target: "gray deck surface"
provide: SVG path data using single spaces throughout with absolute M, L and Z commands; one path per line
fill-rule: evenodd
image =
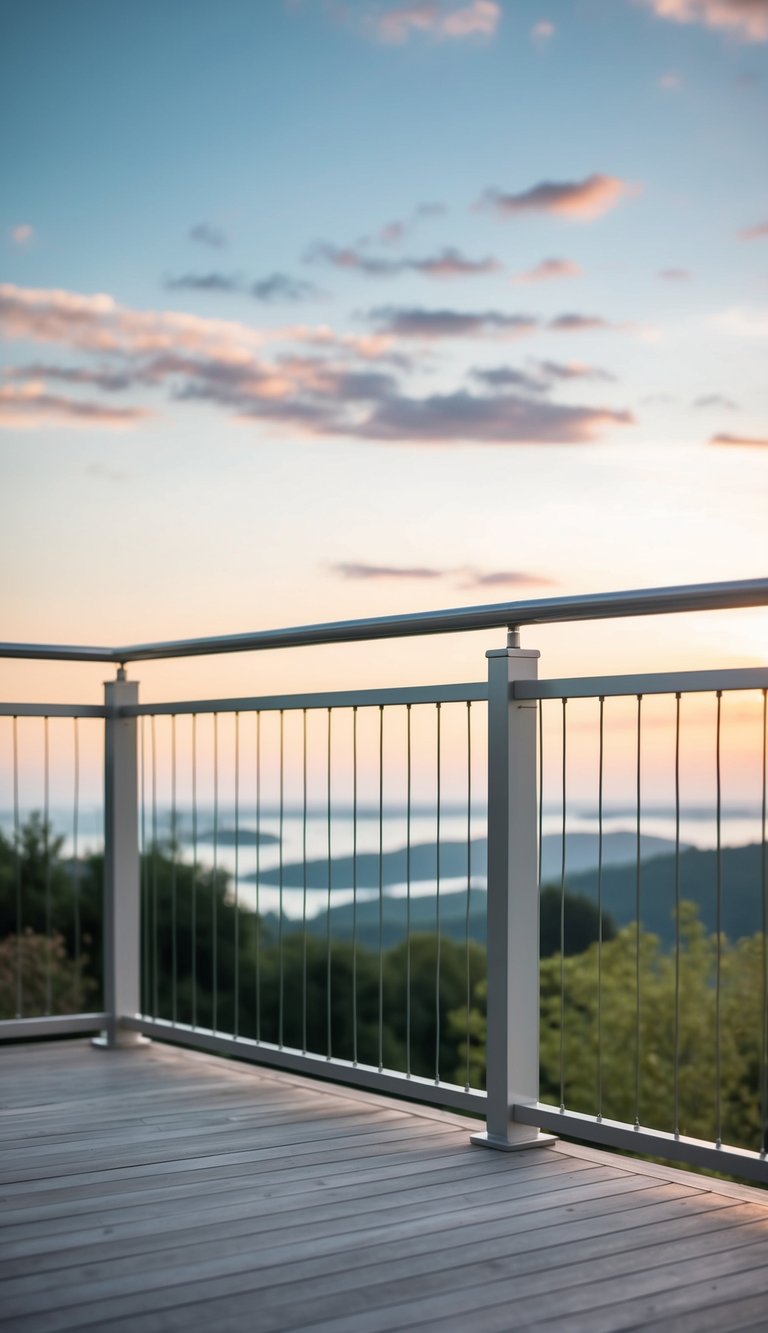
M 529 1329 L 582 1333 L 637 1328 L 696 1333 L 768 1327 L 768 1194 L 565 1144 L 509 1155 L 469 1145 L 466 1119 L 397 1101 L 156 1044 L 132 1052 L 103 1052 L 77 1040 L 0 1049 L 0 1330 L 52 1330 L 91 1327 L 112 1330 L 303 1330 L 352 1333 L 411 1329 L 477 1333 Z

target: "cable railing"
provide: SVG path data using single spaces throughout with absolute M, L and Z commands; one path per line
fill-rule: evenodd
M 398 1089 L 405 1078 L 411 1094 L 461 1107 L 477 1106 L 478 1095 L 469 1082 L 471 1000 L 483 977 L 485 789 L 485 682 L 466 684 L 128 707 L 124 714 L 138 719 L 142 969 L 140 1031 L 152 1036 L 172 1031 L 176 1038 L 224 1051 L 247 1043 L 264 1060 L 306 1068 L 307 1061 L 367 1087 Z
M 619 1147 L 713 1165 L 726 1142 L 765 1157 L 768 1140 L 768 860 L 766 848 L 768 673 L 763 669 L 636 675 L 520 684 L 515 694 L 539 704 L 540 880 L 544 791 L 556 794 L 560 863 L 550 871 L 550 889 L 559 899 L 559 947 L 556 958 L 542 965 L 542 1042 L 545 1088 L 533 1123 Z M 579 959 L 568 957 L 565 936 L 566 902 L 574 885 L 592 898 L 598 918 L 598 937 Z M 578 851 L 572 834 L 574 785 L 579 803 L 593 799 L 595 854 L 590 872 L 570 869 L 569 848 Z M 610 846 L 615 819 L 605 797 L 622 796 L 621 825 L 626 828 L 620 864 Z M 695 823 L 709 850 L 688 844 L 683 833 Z M 606 917 L 623 928 L 608 940 L 602 931 Z M 647 826 L 668 836 L 647 835 Z M 753 1071 L 747 1086 L 742 1071 Z
M 62 1030 L 92 1031 L 107 1020 L 101 1004 L 102 901 L 101 847 L 103 843 L 102 811 L 83 799 L 81 775 L 92 754 L 103 749 L 104 707 L 48 705 L 0 705 L 0 732 L 7 773 L 5 798 L 0 807 L 0 1027 L 15 1023 L 22 1035 L 31 1036 Z
M 121 665 L 102 706 L 0 705 L 8 796 L 0 805 L 0 905 L 4 927 L 0 1039 L 102 1029 L 106 1047 L 159 1038 L 484 1115 L 487 1129 L 473 1140 L 501 1149 L 543 1145 L 556 1133 L 768 1182 L 768 858 L 766 850 L 768 668 L 538 680 L 538 652 L 519 647 L 519 625 L 768 604 L 768 580 L 555 599 L 127 648 L 3 645 L 0 656 L 110 661 Z M 124 663 L 163 658 L 492 628 L 505 627 L 508 646 L 489 652 L 487 680 L 466 684 L 142 703 Z M 104 825 L 86 849 L 82 808 L 84 728 L 103 728 Z M 34 1007 L 24 933 L 33 926 L 42 967 Z M 102 893 L 103 909 L 84 946 L 82 903 Z M 56 969 L 72 965 L 81 991 L 56 992 Z M 56 918 L 65 899 L 70 922 L 62 933 Z

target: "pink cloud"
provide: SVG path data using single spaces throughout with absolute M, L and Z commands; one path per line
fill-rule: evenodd
M 691 271 L 681 268 L 670 268 L 659 271 L 658 276 L 663 280 L 672 282 L 687 281 L 691 279 Z
M 434 2 L 404 4 L 384 11 L 377 18 L 374 25 L 375 34 L 382 43 L 399 45 L 407 42 L 414 33 L 424 34 L 437 40 L 473 37 L 493 37 L 501 18 L 501 5 L 493 0 L 472 0 L 469 4 L 457 7 L 436 1 Z
M 34 228 L 29 224 L 20 224 L 10 229 L 9 234 L 11 240 L 14 245 L 21 247 L 28 245 L 34 238 Z
M 711 437 L 710 443 L 715 445 L 726 446 L 737 446 L 753 448 L 768 448 L 768 437 L 752 437 L 738 436 L 726 433 L 720 433 Z
M 534 42 L 540 45 L 546 44 L 554 37 L 556 30 L 555 26 L 550 20 L 541 20 L 534 25 L 531 29 L 530 35 Z
M 395 579 L 404 580 L 417 580 L 434 579 L 443 577 L 445 571 L 429 567 L 403 567 L 384 565 L 375 565 L 362 562 L 341 562 L 332 567 L 333 571 L 344 578 L 370 581 Z
M 543 260 L 532 268 L 516 274 L 513 280 L 517 282 L 540 282 L 560 278 L 576 277 L 582 275 L 582 268 L 574 262 L 564 259 L 551 258 Z
M 593 220 L 602 216 L 625 198 L 637 192 L 637 188 L 614 176 L 596 173 L 580 181 L 572 182 L 544 181 L 523 192 L 508 194 L 493 189 L 486 191 L 478 206 L 489 208 L 504 217 L 533 212 L 543 212 L 581 221 Z
M 740 238 L 747 240 L 756 239 L 768 237 L 768 219 L 766 221 L 759 223 L 745 229 L 740 232 Z
M 63 344 L 78 349 L 136 357 L 168 351 L 194 353 L 226 364 L 249 364 L 255 352 L 271 342 L 289 342 L 351 351 L 369 359 L 386 354 L 391 344 L 381 336 L 338 335 L 325 325 L 263 329 L 237 322 L 213 319 L 172 311 L 142 311 L 120 305 L 108 294 L 84 295 L 64 290 L 22 288 L 6 283 L 0 286 L 0 331 L 7 337 Z
M 724 29 L 745 42 L 760 42 L 768 40 L 768 0 L 640 0 L 647 8 L 651 8 L 659 18 L 682 24 L 698 23 L 716 29 Z
M 18 386 L 0 386 L 0 429 L 34 429 L 42 427 L 98 427 L 110 429 L 125 429 L 135 426 L 150 415 L 146 410 L 131 408 L 113 408 L 96 403 L 72 399 L 48 393 L 42 383 L 32 381 Z

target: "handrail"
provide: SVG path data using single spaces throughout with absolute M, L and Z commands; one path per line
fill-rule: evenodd
M 359 619 L 229 635 L 151 643 L 112 648 L 65 645 L 0 643 L 0 658 L 88 661 L 122 664 L 132 662 L 398 638 L 445 633 L 469 632 L 507 627 L 750 607 L 768 605 L 768 578 L 547 598 Z

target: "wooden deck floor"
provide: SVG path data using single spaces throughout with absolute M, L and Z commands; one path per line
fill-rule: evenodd
M 498 1154 L 468 1144 L 468 1122 L 459 1117 L 156 1044 L 136 1052 L 101 1052 L 80 1041 L 0 1049 L 0 1213 L 0 1329 L 208 1330 L 303 1330 L 307 1333 L 362 1333 L 413 1329 L 465 1333 L 536 1329 L 585 1333 L 634 1328 L 717 1333 L 768 1326 L 768 1195 L 564 1144 L 518 1154 Z

